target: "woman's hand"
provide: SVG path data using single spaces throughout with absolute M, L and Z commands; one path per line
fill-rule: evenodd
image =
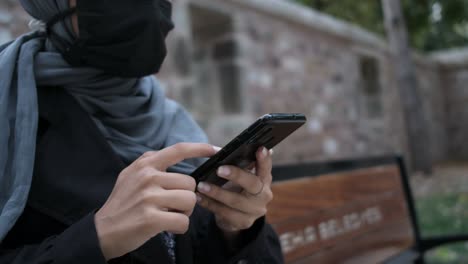
M 181 143 L 156 152 L 150 152 L 146 153 L 124 170 L 120 174 L 113 190 L 106 203 L 95 215 L 95 223 L 102 251 L 107 260 L 121 256 L 138 248 L 151 238 L 163 231 L 179 234 L 184 233 L 188 230 L 190 216 L 196 203 L 196 196 L 194 192 L 196 187 L 195 180 L 190 176 L 174 173 L 166 173 L 167 168 L 185 159 L 200 157 L 209 157 L 215 154 L 216 150 L 209 144 Z
M 235 185 L 241 188 L 241 192 L 219 187 L 205 183 L 198 184 L 198 190 L 201 194 L 198 195 L 199 204 L 203 207 L 211 211 L 215 214 L 218 227 L 227 234 L 235 234 L 240 231 L 250 228 L 257 219 L 265 215 L 267 211 L 267 205 L 274 198 L 271 190 L 272 174 L 271 175 L 272 165 L 271 154 L 273 154 L 263 147 L 256 152 L 257 160 L 255 170 L 255 174 L 250 171 L 231 166 L 223 166 L 218 169 L 218 175 L 223 178 L 229 180 L 231 185 Z

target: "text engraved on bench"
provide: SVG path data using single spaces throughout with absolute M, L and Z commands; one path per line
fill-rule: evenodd
M 411 223 L 406 204 L 398 166 L 382 166 L 348 172 L 294 180 L 276 183 L 272 186 L 276 197 L 269 208 L 268 218 L 279 235 L 287 263 L 341 263 L 378 263 L 410 247 L 414 242 Z
M 379 207 L 366 208 L 363 212 L 354 212 L 346 214 L 341 217 L 332 218 L 319 223 L 315 226 L 305 223 L 306 227 L 302 230 L 286 232 L 282 233 L 280 236 L 281 245 L 285 254 L 301 247 L 309 245 L 318 241 L 326 241 L 354 231 L 361 231 L 368 226 L 377 225 L 382 219 L 382 213 Z M 306 219 L 306 222 L 317 222 L 314 220 Z M 281 224 L 278 224 L 278 229 L 281 229 Z

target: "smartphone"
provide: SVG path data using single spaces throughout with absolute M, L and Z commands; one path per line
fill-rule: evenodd
M 270 150 L 306 123 L 306 119 L 305 115 L 297 113 L 271 113 L 261 117 L 217 153 L 195 170 L 191 175 L 196 180 L 197 184 L 202 181 L 221 186 L 228 181 L 217 176 L 217 170 L 220 166 L 227 165 L 231 165 L 245 169 L 254 162 L 256 161 L 256 153 L 259 148 L 263 146 Z

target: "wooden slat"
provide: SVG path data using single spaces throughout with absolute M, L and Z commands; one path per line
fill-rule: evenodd
M 269 207 L 268 219 L 280 236 L 287 263 L 356 263 L 374 263 L 382 261 L 410 248 L 414 243 L 411 221 L 408 212 L 398 167 L 393 165 L 358 170 L 342 173 L 304 178 L 277 183 L 273 185 L 273 191 L 276 197 Z

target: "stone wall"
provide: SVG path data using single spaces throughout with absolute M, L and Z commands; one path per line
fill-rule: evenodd
M 434 161 L 442 161 L 448 159 L 448 146 L 449 134 L 447 129 L 446 92 L 442 84 L 441 66 L 433 60 L 427 57 L 416 57 L 415 60 L 417 67 L 418 83 L 422 99 L 424 111 L 430 131 L 430 141 L 428 144 Z
M 268 112 L 305 112 L 309 119 L 308 125 L 278 148 L 277 162 L 294 162 L 321 159 L 334 159 L 408 152 L 404 118 L 397 87 L 394 81 L 388 46 L 382 39 L 361 29 L 321 14 L 283 1 L 241 0 L 220 1 L 204 0 L 179 0 L 179 12 L 183 13 L 184 21 L 199 26 L 186 26 L 181 29 L 190 28 L 183 39 L 196 49 L 193 53 L 196 58 L 204 61 L 203 67 L 195 63 L 191 76 L 202 80 L 203 85 L 197 84 L 186 86 L 191 92 L 204 87 L 198 96 L 211 103 L 204 104 L 203 99 L 195 100 L 201 102 L 191 108 L 208 132 L 213 142 L 222 145 L 256 117 Z M 419 84 L 430 131 L 430 151 L 435 162 L 447 159 L 449 137 L 447 133 L 445 91 L 441 85 L 441 64 L 431 58 L 415 55 Z M 238 67 L 230 74 L 238 77 L 238 87 L 222 86 L 232 80 L 219 81 L 217 56 L 219 45 L 233 48 L 227 59 Z M 226 113 L 219 102 L 226 89 L 237 89 L 243 101 L 239 111 Z M 371 98 L 372 107 L 368 107 L 369 99 L 362 70 L 363 61 L 373 60 L 377 76 L 371 83 L 379 89 Z M 222 29 L 220 34 L 217 25 L 231 25 Z M 203 43 L 203 51 L 198 50 L 199 43 Z
M 449 131 L 448 144 L 449 153 L 452 158 L 460 160 L 468 160 L 468 149 L 467 145 L 468 133 L 468 62 L 468 49 L 457 49 L 435 53 L 431 57 L 441 65 L 441 81 L 440 85 L 444 91 L 446 102 L 446 116 L 448 131 Z
M 193 76 L 216 76 L 217 63 L 215 57 L 218 43 L 232 42 L 236 48 L 231 61 L 238 66 L 239 83 L 237 88 L 243 99 L 243 105 L 237 113 L 224 113 L 221 105 L 201 104 L 193 108 L 192 112 L 204 111 L 198 117 L 215 143 L 222 144 L 244 127 L 256 117 L 269 112 L 305 112 L 309 120 L 307 127 L 299 131 L 283 145 L 278 147 L 277 161 L 286 163 L 322 159 L 351 158 L 398 153 L 407 153 L 404 118 L 391 66 L 388 47 L 383 40 L 363 30 L 321 14 L 279 1 L 259 1 L 235 0 L 220 2 L 205 0 L 179 1 L 186 17 L 190 17 L 192 24 L 198 24 L 197 19 L 210 26 L 192 28 L 185 39 L 196 47 L 199 35 L 206 36 L 205 30 L 214 32 L 213 25 L 220 25 L 218 16 L 225 16 L 224 20 L 233 25 L 223 34 L 203 38 L 205 67 L 194 67 Z M 416 57 L 418 72 L 427 115 L 431 126 L 432 151 L 434 162 L 446 159 L 446 127 L 444 122 L 445 108 L 439 84 L 438 65 L 429 59 Z M 227 88 L 207 77 L 204 82 L 210 94 L 200 93 L 209 102 L 218 102 Z M 363 73 L 363 63 L 371 61 L 376 77 L 372 80 L 367 80 Z M 369 81 L 377 90 L 371 97 L 368 93 Z M 213 16 L 215 21 L 209 22 Z
M 11 40 L 15 37 L 27 31 L 28 29 L 29 16 L 27 15 L 19 4 L 19 1 L 13 0 L 0 0 L 0 44 Z
M 168 95 L 177 100 L 190 110 L 206 131 L 214 144 L 222 145 L 261 115 L 271 112 L 301 112 L 306 114 L 309 120 L 308 124 L 276 149 L 276 163 L 292 163 L 314 160 L 352 158 L 408 152 L 404 118 L 397 87 L 394 81 L 389 51 L 385 41 L 366 31 L 317 12 L 281 0 L 174 0 L 174 20 L 177 27 L 168 40 L 169 54 L 161 72 L 158 76 L 162 81 Z M 448 67 L 446 63 L 434 57 L 415 55 L 418 77 L 426 115 L 430 125 L 431 140 L 428 144 L 435 162 L 445 160 L 452 155 L 468 159 L 468 148 L 460 144 L 467 136 L 468 129 L 456 120 L 468 120 L 468 110 L 462 106 L 461 94 L 468 95 L 462 87 L 468 76 L 467 67 Z M 20 10 L 16 1 L 2 1 L 0 5 L 0 42 L 16 36 L 26 30 L 27 18 Z
M 444 82 L 446 85 L 447 95 L 448 127 L 450 131 L 450 141 L 449 147 L 451 155 L 455 158 L 464 160 L 468 159 L 468 149 L 467 144 L 468 130 L 468 126 L 467 122 L 468 118 L 468 90 L 467 86 L 468 82 L 468 64 L 467 66 L 450 70 L 446 69 L 444 73 Z

